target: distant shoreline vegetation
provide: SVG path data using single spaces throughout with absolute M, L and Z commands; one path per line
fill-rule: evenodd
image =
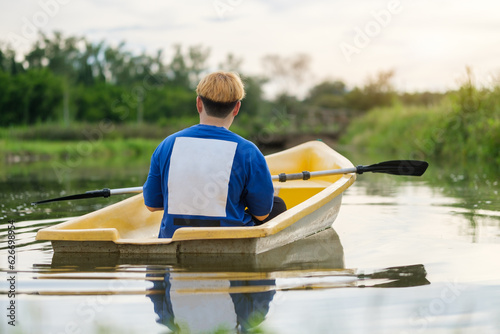
M 428 107 L 418 106 L 410 106 L 398 103 L 390 107 L 381 107 L 371 110 L 362 117 L 353 120 L 340 143 L 349 144 L 367 151 L 383 152 L 389 155 L 407 154 L 407 158 L 427 158 L 452 164 L 475 165 L 487 170 L 499 172 L 500 163 L 500 81 L 489 88 L 480 88 L 475 85 L 471 70 L 467 69 L 467 76 L 460 89 L 447 95 L 443 100 L 436 104 Z
M 66 36 L 59 32 L 48 34 L 40 32 L 39 37 L 25 54 L 19 54 L 7 44 L 0 40 L 0 111 L 0 127 L 30 126 L 42 123 L 55 123 L 68 126 L 74 123 L 97 123 L 107 120 L 117 123 L 141 123 L 168 124 L 174 119 L 189 117 L 197 114 L 194 108 L 195 88 L 200 78 L 209 71 L 210 48 L 199 45 L 184 47 L 178 44 L 172 46 L 173 50 L 167 53 L 160 49 L 156 54 L 135 54 L 127 50 L 124 42 L 116 46 L 110 45 L 103 41 L 96 43 L 79 36 Z M 245 84 L 246 94 L 240 115 L 246 115 L 254 127 L 260 127 L 278 114 L 279 119 L 274 126 L 284 127 L 293 118 L 297 120 L 297 127 L 322 127 L 329 113 L 341 110 L 349 116 L 364 112 L 374 107 L 390 105 L 395 97 L 410 103 L 428 104 L 439 99 L 444 94 L 427 92 L 417 93 L 396 93 L 391 83 L 394 72 L 388 69 L 368 78 L 363 86 L 350 88 L 341 80 L 326 80 L 312 87 L 303 99 L 299 100 L 296 95 L 297 89 L 310 74 L 311 57 L 306 54 L 287 56 L 268 54 L 261 59 L 263 75 L 248 75 L 240 70 L 243 59 L 229 53 L 225 60 L 219 64 L 218 69 L 239 72 Z M 264 96 L 264 88 L 271 83 L 278 93 L 270 100 Z
M 125 45 L 111 46 L 104 42 L 92 43 L 83 37 L 67 36 L 57 32 L 49 35 L 42 33 L 27 53 L 19 56 L 8 45 L 0 44 L 0 163 L 12 163 L 35 160 L 68 159 L 76 155 L 92 158 L 105 158 L 118 155 L 131 156 L 149 156 L 156 145 L 169 134 L 198 122 L 194 101 L 196 96 L 194 89 L 200 77 L 207 72 L 210 49 L 199 45 L 186 48 L 175 44 L 172 57 L 168 60 L 161 49 L 156 55 L 134 54 L 126 50 Z M 310 57 L 304 53 L 291 56 L 267 55 L 262 60 L 265 75 L 247 76 L 239 70 L 243 60 L 229 53 L 219 69 L 239 71 L 248 91 L 240 112 L 231 130 L 263 146 L 281 147 L 290 139 L 297 140 L 312 136 L 351 145 L 356 150 L 368 150 L 393 154 L 401 158 L 408 156 L 456 161 L 473 161 L 500 167 L 499 149 L 500 145 L 500 88 L 498 81 L 488 87 L 477 87 L 471 70 L 467 69 L 461 89 L 444 93 L 430 92 L 397 92 L 392 85 L 393 70 L 382 71 L 368 78 L 363 86 L 350 88 L 340 80 L 323 81 L 311 88 L 303 99 L 294 95 L 294 89 L 309 73 Z M 269 82 L 278 88 L 278 94 L 272 100 L 264 97 L 264 88 Z

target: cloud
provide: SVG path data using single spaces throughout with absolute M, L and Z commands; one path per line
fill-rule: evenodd
M 345 0 L 312 0 L 307 2 L 296 0 L 194 0 L 182 2 L 173 0 L 157 1 L 153 0 L 131 1 L 92 0 L 81 2 L 73 0 L 59 6 L 58 10 L 42 28 L 46 32 L 58 30 L 67 35 L 83 35 L 94 41 L 104 40 L 109 43 L 125 42 L 132 50 L 152 52 L 162 48 L 168 58 L 173 44 L 190 45 L 202 45 L 212 50 L 210 61 L 213 68 L 229 53 L 244 58 L 243 69 L 250 74 L 262 73 L 260 59 L 267 54 L 278 54 L 288 56 L 299 53 L 311 54 L 313 76 L 317 81 L 327 78 L 338 78 L 351 85 L 361 85 L 367 76 L 381 70 L 395 69 L 397 81 L 406 89 L 447 88 L 456 83 L 454 77 L 469 65 L 485 73 L 499 71 L 500 35 L 500 2 L 489 0 L 468 1 L 464 0 L 419 1 L 401 0 L 361 0 L 356 2 Z M 38 1 L 9 2 L 9 9 L 0 11 L 0 34 L 7 37 L 10 32 L 21 33 L 23 19 L 32 20 L 34 14 L 44 10 Z M 374 29 L 367 43 L 347 61 L 340 47 L 342 43 L 353 44 L 357 34 L 367 28 Z M 376 16 L 398 1 L 402 10 L 391 16 L 388 24 L 382 25 Z M 40 0 L 45 3 L 61 0 Z M 377 21 L 381 30 L 376 30 Z

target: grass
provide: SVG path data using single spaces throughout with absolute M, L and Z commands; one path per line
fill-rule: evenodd
M 487 108 L 475 108 L 473 112 L 464 112 L 463 108 L 452 99 L 447 98 L 437 105 L 430 107 L 422 107 L 397 105 L 390 107 L 374 109 L 351 123 L 341 142 L 369 152 L 375 151 L 408 159 L 412 158 L 417 159 L 428 158 L 462 164 L 468 164 L 473 163 L 483 165 L 489 164 L 494 168 L 500 169 L 500 107 L 489 104 Z
M 108 121 L 102 121 L 98 123 L 75 123 L 68 126 L 64 126 L 58 123 L 50 123 L 38 124 L 31 126 L 23 126 L 7 128 L 0 128 L 0 138 L 15 141 L 29 141 L 40 140 L 45 142 L 56 141 L 80 141 L 84 140 L 97 141 L 103 139 L 109 139 L 107 140 L 133 138 L 154 139 L 159 140 L 181 129 L 192 125 L 197 124 L 197 120 L 192 118 L 184 118 L 182 119 L 173 119 L 169 122 L 165 124 L 151 124 L 147 123 L 139 124 L 118 124 Z
M 143 157 L 149 158 L 158 144 L 168 135 L 175 132 L 184 127 L 196 124 L 194 119 L 178 119 L 166 125 L 154 124 L 118 124 L 102 122 L 94 124 L 77 123 L 67 127 L 55 123 L 49 124 L 40 124 L 29 127 L 0 128 L 0 163 L 33 162 L 38 161 L 96 159 L 106 160 Z
M 20 141 L 0 139 L 0 158 L 9 163 L 42 161 L 55 159 L 60 160 L 95 159 L 102 159 L 111 160 L 115 158 L 123 159 L 129 157 L 150 157 L 160 140 L 137 138 L 129 138 L 125 139 L 109 139 L 69 141 L 48 141 L 36 140 Z
M 408 155 L 427 155 L 434 149 L 429 146 L 429 139 L 434 140 L 439 136 L 443 121 L 448 116 L 439 109 L 447 110 L 445 106 L 429 108 L 412 106 L 408 107 L 398 105 L 393 107 L 379 108 L 373 110 L 367 114 L 362 118 L 357 119 L 352 122 L 342 139 L 342 143 L 349 143 L 357 147 L 363 147 L 367 150 L 380 150 L 390 153 L 399 153 L 404 152 Z M 421 138 L 426 138 L 424 143 Z
M 157 145 L 167 136 L 180 130 L 199 123 L 199 118 L 186 117 L 188 118 L 171 119 L 157 124 L 117 124 L 110 122 L 102 121 L 98 123 L 75 123 L 67 126 L 57 123 L 47 123 L 30 126 L 22 126 L 6 128 L 0 128 L 0 163 L 45 161 L 53 159 L 70 159 L 74 157 L 80 157 L 100 159 L 111 158 L 118 155 L 128 157 L 150 157 Z M 268 135 L 270 131 L 246 115 L 242 115 L 232 124 L 231 131 L 251 140 L 258 137 L 266 130 Z M 285 129 L 272 129 L 272 134 L 281 132 Z

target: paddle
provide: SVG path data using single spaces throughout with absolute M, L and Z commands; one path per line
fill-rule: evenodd
M 51 202 L 58 201 L 66 200 L 83 199 L 89 198 L 102 197 L 106 198 L 112 195 L 126 194 L 135 193 L 139 193 L 143 191 L 143 187 L 132 187 L 128 188 L 124 188 L 112 189 L 106 188 L 99 190 L 88 191 L 84 193 L 80 194 L 71 195 L 57 198 L 49 199 L 30 203 L 34 205 Z
M 362 165 L 355 167 L 332 170 L 330 170 L 311 172 L 305 171 L 301 173 L 289 174 L 282 173 L 272 177 L 273 180 L 277 180 L 280 182 L 285 182 L 289 180 L 307 180 L 311 177 L 323 176 L 341 174 L 353 173 L 362 174 L 366 172 L 383 173 L 395 175 L 412 176 L 422 176 L 428 167 L 428 163 L 424 161 L 412 160 L 392 160 L 371 165 L 363 166 Z
M 282 174 L 272 176 L 272 179 L 281 182 L 285 182 L 291 180 L 307 180 L 312 177 L 352 173 L 362 174 L 366 172 L 383 173 L 395 175 L 414 176 L 422 176 L 428 167 L 428 162 L 413 160 L 393 160 L 366 166 L 361 166 L 332 170 L 319 171 L 311 172 L 305 171 L 301 173 L 290 174 L 280 173 Z M 131 187 L 129 188 L 110 189 L 106 188 L 99 190 L 88 191 L 82 194 L 71 195 L 62 197 L 44 200 L 30 203 L 33 205 L 57 201 L 103 197 L 105 198 L 113 195 L 135 193 L 139 193 L 143 191 L 142 187 Z

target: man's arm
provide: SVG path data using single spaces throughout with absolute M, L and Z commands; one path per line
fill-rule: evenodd
M 151 212 L 164 210 L 163 205 L 163 199 L 161 185 L 161 178 L 160 169 L 157 162 L 155 158 L 156 150 L 152 157 L 150 167 L 149 173 L 146 181 L 143 187 L 143 194 L 146 208 Z
M 253 216 L 260 221 L 262 221 L 266 219 L 269 215 L 268 213 L 267 215 L 261 216 Z
M 273 205 L 274 193 L 274 189 L 270 173 L 265 159 L 258 149 L 255 149 L 252 155 L 246 160 L 251 162 L 251 166 L 246 169 L 251 171 L 248 177 L 248 181 L 246 187 L 246 204 L 251 215 L 259 221 L 264 221 L 270 214 Z
M 165 209 L 163 207 L 159 208 L 161 207 L 152 207 L 146 206 L 149 211 L 153 212 L 157 211 L 161 211 Z

